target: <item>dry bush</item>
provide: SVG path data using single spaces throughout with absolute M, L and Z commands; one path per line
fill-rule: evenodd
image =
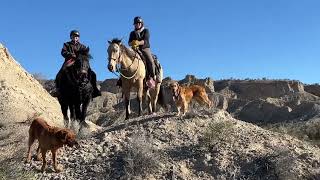
M 30 171 L 22 170 L 24 169 L 20 166 L 16 164 L 18 164 L 18 162 L 6 163 L 8 162 L 4 162 L 0 163 L 0 180 L 14 179 L 21 180 L 27 179 L 30 180 L 36 179 L 34 171 Z
M 214 122 L 210 124 L 205 132 L 202 140 L 204 146 L 205 145 L 207 147 L 211 147 L 218 143 L 222 141 L 228 142 L 232 137 L 232 135 L 234 132 L 234 127 L 233 129 L 234 124 L 233 123 L 228 121 L 223 121 L 225 122 Z
M 139 134 L 141 135 L 136 135 L 132 137 L 132 142 L 129 143 L 125 150 L 124 162 L 125 162 L 124 168 L 126 177 L 131 177 L 140 176 L 142 177 L 148 174 L 156 171 L 159 167 L 159 161 L 160 157 L 158 153 L 152 146 L 148 140 L 147 140 L 143 134 Z
M 316 120 L 308 122 L 299 122 L 281 123 L 273 125 L 265 126 L 266 129 L 273 131 L 290 135 L 295 137 L 301 140 L 308 141 L 317 144 L 319 144 L 320 138 L 320 119 L 316 119 Z

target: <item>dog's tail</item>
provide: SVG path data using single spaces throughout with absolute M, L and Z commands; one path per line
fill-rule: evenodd
M 158 103 L 161 107 L 165 109 L 165 111 L 168 111 L 168 101 L 167 103 L 165 97 L 164 92 L 165 94 L 163 85 L 160 85 L 160 90 L 158 96 Z

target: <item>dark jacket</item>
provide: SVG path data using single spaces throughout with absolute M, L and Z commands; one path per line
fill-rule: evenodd
M 132 31 L 130 34 L 129 40 L 129 44 L 134 40 L 140 40 L 138 41 L 144 40 L 144 45 L 139 46 L 140 49 L 150 48 L 149 37 L 150 39 L 150 34 L 148 29 L 146 28 L 145 28 L 139 33 L 136 31 Z
M 75 44 L 71 41 L 65 43 L 64 42 L 63 47 L 61 51 L 61 55 L 66 59 L 64 60 L 68 60 L 74 57 L 73 56 L 73 55 L 77 56 L 79 51 L 87 49 L 85 48 L 87 47 L 79 42 L 76 44 Z

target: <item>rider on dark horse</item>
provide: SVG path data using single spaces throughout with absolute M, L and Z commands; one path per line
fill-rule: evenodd
M 59 91 L 61 87 L 61 76 L 63 71 L 68 67 L 73 65 L 76 60 L 77 57 L 79 52 L 84 51 L 87 47 L 84 45 L 80 43 L 80 35 L 79 31 L 73 29 L 70 33 L 70 37 L 71 41 L 64 43 L 61 51 L 61 55 L 65 58 L 65 62 L 63 64 L 56 77 L 55 84 L 56 82 L 56 90 L 55 95 L 57 96 L 62 93 Z M 101 93 L 97 86 L 96 74 L 89 67 L 88 73 L 90 73 L 91 77 L 90 81 L 92 85 L 94 90 L 93 91 L 92 98 L 99 96 L 101 96 Z
M 130 33 L 129 42 L 128 42 L 131 47 L 135 50 L 136 50 L 142 54 L 142 58 L 145 60 L 147 69 L 147 79 L 146 83 L 149 88 L 154 88 L 155 86 L 156 81 L 158 81 L 158 78 L 156 76 L 155 69 L 155 65 L 153 57 L 151 53 L 149 40 L 150 36 L 149 30 L 144 26 L 144 23 L 141 17 L 138 16 L 134 18 L 134 30 Z

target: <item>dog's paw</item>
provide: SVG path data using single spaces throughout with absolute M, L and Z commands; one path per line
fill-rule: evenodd
M 55 171 L 58 173 L 63 171 L 63 167 L 61 165 L 57 165 L 57 167 L 54 167 Z
M 28 159 L 28 158 L 23 162 L 28 163 L 30 163 L 31 159 Z
M 43 174 L 45 171 L 46 167 L 44 166 L 42 166 L 41 171 Z

